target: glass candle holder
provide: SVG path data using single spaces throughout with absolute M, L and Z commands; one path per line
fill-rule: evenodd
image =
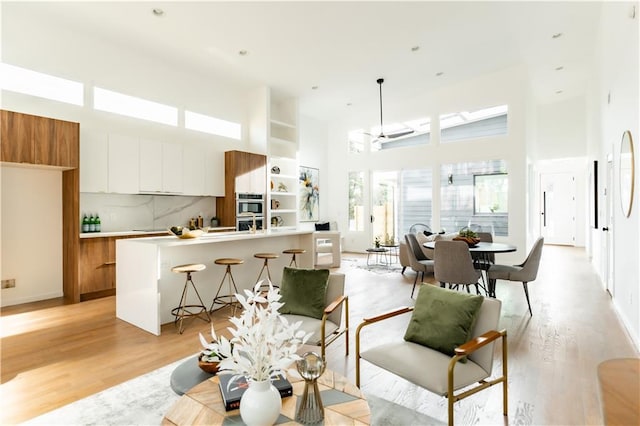
M 296 364 L 298 370 L 305 382 L 305 386 L 295 418 L 298 423 L 307 424 L 312 424 L 321 422 L 324 418 L 324 410 L 318 387 L 317 380 L 325 371 L 326 364 L 322 357 L 313 352 L 306 352 Z

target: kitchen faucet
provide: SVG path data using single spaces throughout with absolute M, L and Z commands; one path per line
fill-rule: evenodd
M 257 230 L 256 225 L 256 217 L 255 213 L 249 212 L 242 212 L 244 213 L 240 213 L 239 216 L 251 216 L 252 218 L 252 225 L 250 229 L 249 230 L 251 234 L 255 234 Z

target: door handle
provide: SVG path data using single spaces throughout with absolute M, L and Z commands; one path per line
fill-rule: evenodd
M 372 215 L 370 215 L 370 223 L 374 223 L 375 221 L 375 217 Z
M 608 230 L 609 232 L 609 228 L 607 227 L 603 227 L 602 230 L 603 231 L 607 232 Z

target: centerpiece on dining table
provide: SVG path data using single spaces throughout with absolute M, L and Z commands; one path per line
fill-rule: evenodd
M 459 231 L 457 236 L 452 239 L 458 241 L 463 241 L 467 243 L 469 247 L 475 247 L 480 241 L 477 235 L 477 233 L 468 228 L 464 228 Z
M 285 376 L 287 367 L 301 358 L 297 354 L 298 346 L 304 344 L 311 335 L 299 329 L 302 322 L 290 323 L 278 311 L 283 306 L 278 288 L 274 288 L 270 281 L 266 294 L 261 288 L 264 282 L 258 282 L 252 291 L 246 290 L 244 295 L 240 294 L 235 295 L 243 310 L 239 317 L 231 317 L 230 321 L 235 328 L 229 327 L 232 337 L 228 340 L 221 336 L 208 345 L 209 350 L 216 353 L 219 359 L 218 374 L 234 374 L 227 386 L 233 386 L 234 381 L 245 378 L 250 387 L 242 394 L 240 402 L 240 413 L 245 425 L 255 425 L 274 424 L 280 413 L 282 403 L 280 393 L 271 381 L 279 376 Z

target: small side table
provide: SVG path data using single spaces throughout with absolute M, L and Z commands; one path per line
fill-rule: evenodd
M 399 261 L 399 244 L 382 244 L 381 247 L 383 248 L 387 248 L 389 251 L 389 263 L 398 263 Z
M 389 266 L 389 260 L 388 255 L 389 249 L 384 247 L 374 247 L 366 249 L 367 253 L 367 266 L 371 266 L 376 264 L 379 265 L 384 265 Z M 375 256 L 375 262 L 372 264 L 370 259 L 372 254 Z

